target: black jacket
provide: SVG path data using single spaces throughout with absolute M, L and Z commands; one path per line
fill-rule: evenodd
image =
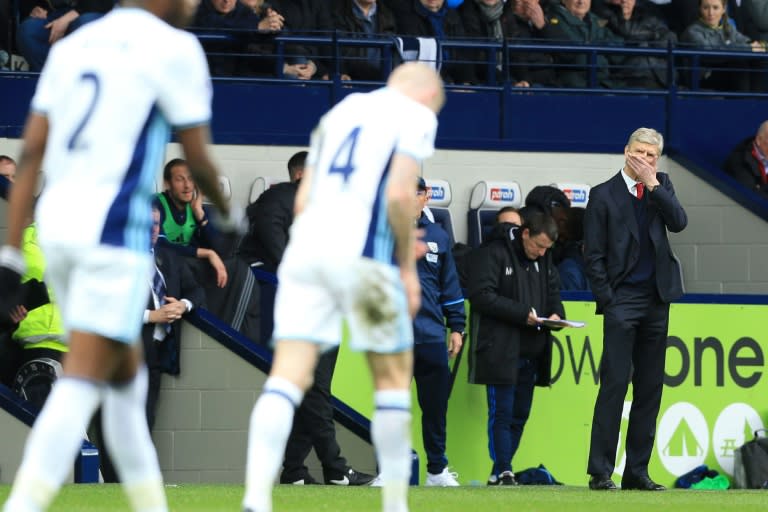
M 620 172 L 607 181 L 592 188 L 584 220 L 586 270 L 597 305 L 598 314 L 613 300 L 614 291 L 630 274 L 637 264 L 640 254 L 640 237 L 637 220 L 631 203 L 634 199 L 627 189 L 625 182 Z M 655 255 L 655 277 L 658 294 L 662 301 L 669 303 L 683 295 L 683 287 L 680 265 L 673 253 L 666 232 L 680 232 L 686 227 L 688 219 L 685 211 L 676 197 L 674 188 L 667 174 L 659 171 L 657 178 L 660 184 L 649 196 L 648 211 L 649 233 Z
M 436 33 L 429 19 L 417 6 L 420 0 L 413 0 L 409 3 L 403 0 L 393 4 L 398 33 L 407 36 L 436 38 Z M 441 74 L 444 80 L 449 83 L 473 83 L 477 81 L 473 65 L 468 63 L 472 60 L 473 56 L 472 52 L 464 50 L 453 50 L 448 53 L 448 62 L 444 62 L 441 70 Z M 443 21 L 444 39 L 462 39 L 466 37 L 462 21 L 459 15 L 455 10 L 447 8 Z
M 471 383 L 491 385 L 514 385 L 517 381 L 517 369 L 522 343 L 543 343 L 543 351 L 538 358 L 537 385 L 549 385 L 551 378 L 551 335 L 548 329 L 528 326 L 525 321 L 532 307 L 540 317 L 556 314 L 565 319 L 565 312 L 560 298 L 558 273 L 549 253 L 533 262 L 529 262 L 522 253 L 519 227 L 504 223 L 496 226 L 490 236 L 488 242 L 471 253 L 469 264 L 468 294 L 471 304 L 471 320 L 469 362 L 469 379 Z M 537 289 L 529 289 L 527 282 L 533 282 Z
M 249 231 L 241 243 L 239 252 L 240 256 L 250 263 L 260 261 L 264 264 L 263 269 L 270 272 L 275 272 L 288 242 L 289 229 L 293 221 L 293 209 L 295 197 L 298 189 L 298 183 L 284 182 L 274 185 L 263 193 L 255 202 L 248 206 L 246 211 L 249 221 Z
M 626 46 L 633 46 L 665 49 L 670 43 L 674 45 L 677 41 L 677 35 L 670 30 L 665 21 L 657 15 L 652 6 L 638 1 L 629 20 L 625 20 L 622 15 L 621 6 L 612 4 L 604 4 L 600 10 L 592 9 L 597 15 L 606 19 L 608 23 L 608 28 L 624 39 Z M 636 56 L 626 58 L 621 69 L 617 69 L 613 74 L 616 79 L 621 81 L 628 86 L 637 86 L 654 88 L 667 86 L 667 66 L 666 59 L 662 57 Z
M 367 59 L 368 47 L 341 46 L 342 58 L 341 71 L 349 76 L 354 80 L 384 80 L 389 70 L 383 70 L 381 65 L 373 65 Z M 363 22 L 354 15 L 353 0 L 336 1 L 333 16 L 333 27 L 338 30 L 341 37 L 367 38 L 368 36 L 363 26 Z M 395 18 L 392 12 L 381 2 L 377 2 L 374 21 L 375 25 L 374 30 L 376 35 L 391 36 L 397 32 Z
M 754 136 L 750 136 L 739 143 L 732 151 L 729 155 L 723 167 L 725 171 L 732 176 L 740 183 L 749 189 L 754 191 L 768 199 L 768 184 L 763 182 L 762 171 L 758 162 L 752 154 L 754 140 Z
M 500 19 L 504 37 L 509 40 L 510 52 L 510 75 L 514 81 L 525 80 L 532 84 L 551 86 L 556 84 L 556 79 L 552 56 L 546 53 L 536 52 L 522 53 L 515 51 L 515 43 L 536 43 L 535 39 L 541 39 L 540 31 L 526 21 L 516 16 L 513 11 L 515 2 L 507 2 Z M 493 39 L 492 27 L 483 17 L 480 9 L 475 1 L 467 0 L 458 9 L 463 22 L 466 37 L 470 39 Z M 479 50 L 473 59 L 475 63 L 475 72 L 482 84 L 487 82 L 487 51 Z M 505 77 L 499 73 L 496 80 L 501 80 Z

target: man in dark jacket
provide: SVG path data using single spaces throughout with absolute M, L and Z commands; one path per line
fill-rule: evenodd
M 464 301 L 452 253 L 449 236 L 442 227 L 428 219 L 422 211 L 428 200 L 428 188 L 421 177 L 418 186 L 418 228 L 424 231 L 422 239 L 427 244 L 427 252 L 417 263 L 422 298 L 421 307 L 413 322 L 414 340 L 414 371 L 418 400 L 422 413 L 422 434 L 424 447 L 427 457 L 427 486 L 453 487 L 459 485 L 455 473 L 449 471 L 446 455 L 446 418 L 450 387 L 450 376 L 449 359 L 457 355 L 462 346 L 465 324 Z M 451 331 L 446 351 L 446 324 Z
M 288 241 L 290 227 L 293 221 L 293 213 L 294 201 L 300 180 L 303 175 L 307 151 L 300 151 L 292 156 L 288 162 L 289 181 L 275 184 L 261 194 L 256 201 L 247 207 L 246 212 L 249 222 L 249 230 L 240 244 L 239 255 L 250 264 L 258 263 L 260 268 L 266 271 L 275 273 Z
M 734 148 L 728 157 L 723 167 L 725 171 L 746 187 L 758 193 L 764 198 L 768 198 L 768 121 L 764 121 L 760 126 L 755 136 L 745 139 Z
M 566 315 L 560 297 L 558 275 L 548 250 L 557 238 L 557 227 L 553 218 L 536 206 L 521 209 L 522 227 L 506 223 L 497 224 L 487 242 L 472 254 L 469 276 L 469 296 L 472 306 L 470 338 L 472 342 L 469 358 L 469 378 L 472 383 L 487 385 L 489 449 L 494 465 L 487 485 L 516 485 L 511 462 L 518 447 L 531 407 L 535 385 L 549 385 L 552 347 L 550 331 L 541 325 L 541 318 L 560 319 Z
M 593 3 L 592 12 L 608 21 L 608 28 L 624 39 L 626 45 L 653 48 L 667 48 L 668 44 L 677 42 L 677 35 L 669 29 L 665 21 L 659 16 L 653 6 L 641 0 L 606 0 Z M 621 68 L 612 73 L 613 77 L 628 87 L 653 88 L 666 88 L 668 83 L 667 65 L 665 57 L 633 56 L 626 59 Z
M 656 170 L 663 148 L 663 136 L 652 128 L 639 128 L 632 133 L 624 150 L 625 165 L 615 176 L 591 189 L 584 221 L 586 271 L 597 306 L 597 314 L 603 314 L 603 349 L 600 365 L 600 385 L 594 409 L 588 467 L 590 489 L 608 491 L 617 489 L 611 477 L 614 472 L 622 413 L 629 383 L 632 382 L 632 403 L 626 437 L 626 462 L 622 477 L 622 488 L 653 491 L 666 489 L 649 478 L 648 465 L 652 453 L 665 375 L 664 371 L 670 303 L 683 295 L 682 270 L 670 247 L 668 232 L 678 233 L 687 226 L 687 215 L 677 198 L 669 176 Z
M 595 45 L 621 45 L 623 40 L 606 27 L 603 21 L 590 11 L 591 0 L 561 0 L 561 3 L 552 6 L 548 12 L 547 22 L 541 31 L 542 37 L 551 40 L 557 44 L 573 43 Z M 623 57 L 597 54 L 597 84 L 589 84 L 589 55 L 585 53 L 561 53 L 554 56 L 558 65 L 557 72 L 561 85 L 565 87 L 614 87 L 618 85 L 612 81 L 610 75 L 610 65 L 622 63 Z
M 396 25 L 394 16 L 387 6 L 375 0 L 358 1 L 354 0 L 336 1 L 333 14 L 333 24 L 342 37 L 369 38 L 391 36 L 397 33 Z M 363 47 L 343 46 L 341 50 L 342 54 L 341 70 L 344 77 L 354 80 L 383 80 L 390 71 L 383 68 L 382 52 L 380 47 Z

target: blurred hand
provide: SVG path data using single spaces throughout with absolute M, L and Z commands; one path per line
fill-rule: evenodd
M 13 308 L 9 313 L 10 318 L 12 322 L 17 324 L 24 320 L 28 314 L 28 310 L 22 305 L 18 305 Z
M 414 318 L 420 309 L 421 301 L 421 287 L 416 270 L 414 269 L 401 270 L 400 274 L 404 287 L 408 304 L 408 308 L 411 318 Z
M 35 6 L 31 11 L 29 15 L 29 17 L 33 18 L 42 19 L 46 19 L 48 15 L 48 11 L 45 9 L 39 6 Z
M 172 323 L 175 321 L 180 319 L 186 311 L 186 304 L 172 297 L 165 297 L 166 303 L 159 308 L 150 312 L 150 317 L 149 319 L 151 323 Z
M 627 156 L 626 162 L 637 175 L 637 180 L 648 186 L 655 186 L 659 184 L 658 180 L 656 178 L 656 165 L 647 161 L 645 157 L 632 153 L 628 153 Z
M 51 22 L 45 25 L 45 28 L 50 30 L 49 39 L 49 44 L 53 45 L 57 41 L 66 35 L 70 23 L 80 15 L 76 11 L 72 10 L 62 16 Z
M 259 22 L 258 27 L 259 30 L 276 32 L 282 30 L 284 23 L 284 17 L 277 12 L 273 9 L 269 8 L 267 11 L 267 15 Z

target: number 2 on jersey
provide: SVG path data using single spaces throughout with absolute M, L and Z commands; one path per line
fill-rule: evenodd
M 80 77 L 80 81 L 84 83 L 92 82 L 93 86 L 93 95 L 86 111 L 69 140 L 67 146 L 70 151 L 75 150 L 78 142 L 78 138 L 88 122 L 93 113 L 100 94 L 100 82 L 98 76 L 91 72 L 85 72 Z
M 345 184 L 348 180 L 349 176 L 355 169 L 353 163 L 353 157 L 357 141 L 361 128 L 359 125 L 353 129 L 343 141 L 333 157 L 331 163 L 329 170 L 329 174 L 337 173 L 342 174 Z M 346 162 L 342 164 L 339 160 L 344 160 L 345 158 Z

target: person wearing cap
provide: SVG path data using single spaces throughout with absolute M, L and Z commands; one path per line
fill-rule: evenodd
M 423 211 L 429 199 L 429 190 L 423 178 L 418 178 L 416 224 L 424 234 L 422 238 L 427 247 L 427 253 L 416 262 L 421 288 L 421 307 L 413 321 L 414 341 L 414 376 L 416 383 L 418 401 L 422 412 L 422 437 L 427 459 L 427 472 L 426 485 L 445 487 L 459 486 L 456 473 L 449 470 L 446 454 L 446 418 L 451 376 L 448 359 L 457 356 L 463 344 L 465 321 L 464 301 L 448 233 L 439 225 L 431 221 Z M 450 332 L 446 347 L 446 324 Z

